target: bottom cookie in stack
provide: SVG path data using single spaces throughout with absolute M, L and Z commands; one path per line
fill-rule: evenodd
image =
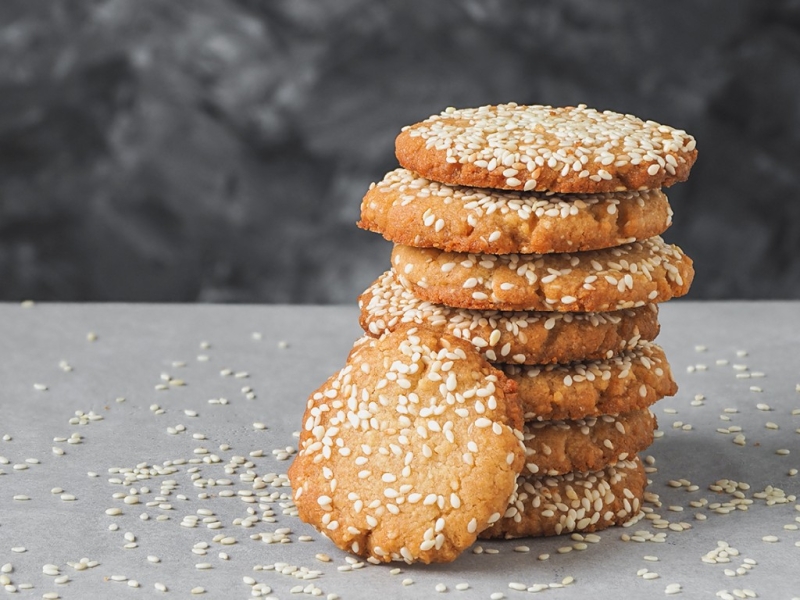
M 639 514 L 647 481 L 645 472 L 640 460 L 636 457 L 631 460 L 620 461 L 601 470 L 585 472 L 572 472 L 558 476 L 524 476 L 519 478 L 517 492 L 504 516 L 480 534 L 480 538 L 505 538 L 550 536 L 578 532 L 589 533 L 628 522 Z

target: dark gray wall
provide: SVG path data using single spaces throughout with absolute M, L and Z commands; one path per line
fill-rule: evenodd
M 462 107 L 509 101 L 563 105 L 581 103 L 635 114 L 685 129 L 696 135 L 701 155 L 689 181 L 668 190 L 677 218 L 665 237 L 681 245 L 697 262 L 693 298 L 800 297 L 800 3 L 796 0 L 675 0 L 667 2 L 572 0 L 218 0 L 73 0 L 66 2 L 2 1 L 0 13 L 0 299 L 350 302 L 388 263 L 389 243 L 354 226 L 366 187 L 396 165 L 392 141 L 401 127 L 452 105 Z

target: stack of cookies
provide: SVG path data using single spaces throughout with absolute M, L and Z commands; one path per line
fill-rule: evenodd
M 637 454 L 652 443 L 656 422 L 648 406 L 677 390 L 663 351 L 652 342 L 659 332 L 657 304 L 686 293 L 693 277 L 692 260 L 659 237 L 670 225 L 672 212 L 662 188 L 686 179 L 697 155 L 694 138 L 683 131 L 626 115 L 579 106 L 563 108 L 509 104 L 462 110 L 451 109 L 402 130 L 396 141 L 396 155 L 402 166 L 371 187 L 363 201 L 359 226 L 393 240 L 392 266 L 359 299 L 362 329 L 375 338 L 413 326 L 467 341 L 515 385 L 524 417 L 525 464 L 505 513 L 480 534 L 484 537 L 512 537 L 595 531 L 637 516 L 647 480 Z

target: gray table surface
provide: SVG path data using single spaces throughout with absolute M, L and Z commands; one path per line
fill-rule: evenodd
M 210 598 L 252 598 L 247 576 L 272 589 L 269 596 L 283 598 L 312 593 L 350 598 L 428 598 L 442 583 L 451 597 L 488 598 L 495 592 L 513 600 L 528 593 L 508 588 L 509 581 L 532 586 L 575 578 L 569 586 L 540 592 L 558 598 L 662 598 L 668 584 L 679 583 L 685 598 L 715 598 L 721 590 L 747 590 L 769 599 L 800 597 L 800 507 L 800 476 L 789 474 L 800 465 L 800 407 L 800 302 L 696 303 L 676 301 L 662 307 L 660 344 L 666 349 L 681 391 L 654 406 L 663 434 L 645 454 L 656 458 L 649 490 L 658 494 L 663 505 L 653 511 L 672 523 L 691 523 L 689 530 L 657 529 L 650 520 L 600 533 L 601 541 L 563 554 L 557 550 L 577 543 L 568 537 L 481 543 L 495 554 L 467 552 L 448 565 L 368 565 L 352 570 L 347 555 L 286 511 L 289 488 L 267 474 L 284 474 L 290 463 L 277 453 L 295 444 L 306 397 L 341 365 L 359 330 L 354 307 L 127 305 L 0 305 L 0 438 L 0 507 L 0 560 L 12 585 L 33 584 L 15 595 L 40 598 L 50 591 L 64 598 L 192 597 L 191 588 L 202 587 Z M 734 495 L 709 489 L 720 478 L 749 484 L 740 496 L 753 502 L 727 515 L 688 502 L 729 503 Z M 723 541 L 739 551 L 725 564 L 708 564 L 700 559 Z M 115 471 L 138 468 L 141 479 L 129 486 L 113 482 L 126 476 Z M 146 474 L 143 467 L 173 462 L 174 474 Z M 643 539 L 666 531 L 666 542 L 624 540 L 643 530 Z M 70 424 L 77 411 L 99 414 L 103 419 Z M 45 564 L 57 565 L 67 584 L 42 572 Z M 100 564 L 82 571 L 68 565 L 84 557 Z M 268 485 L 254 491 L 246 472 L 264 477 Z M 733 442 L 737 432 L 719 433 L 718 428 L 742 427 L 744 446 Z M 670 487 L 669 480 L 688 479 L 698 490 Z M 126 505 L 121 498 L 134 487 L 141 503 Z M 746 560 L 756 561 L 744 575 L 728 576 Z M 221 533 L 237 541 L 226 546 L 212 540 Z M 769 498 L 790 497 L 773 505 L 761 492 L 773 485 Z M 304 570 L 321 572 L 315 580 L 297 578 Z M 201 510 L 196 528 L 180 525 Z M 636 575 L 643 567 L 659 576 L 651 580 Z M 222 527 L 211 530 L 202 519 L 217 518 Z M 159 390 L 167 377 L 186 382 Z M 63 441 L 75 432 L 83 437 L 80 445 Z M 125 532 L 134 534 L 136 547 L 126 548 Z M 208 544 L 207 555 L 196 554 L 198 542 Z M 163 480 L 175 480 L 174 490 L 161 489 Z M 105 514 L 108 508 L 121 508 L 119 517 Z M 318 552 L 329 555 L 331 563 L 315 559 Z M 137 588 L 112 576 L 138 581 Z M 156 591 L 156 582 L 166 585 L 167 593 Z M 185 432 L 168 433 L 181 424 Z M 529 552 L 513 551 L 523 543 Z M 221 462 L 206 462 L 213 453 Z

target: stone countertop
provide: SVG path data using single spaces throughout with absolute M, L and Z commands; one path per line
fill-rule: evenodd
M 599 533 L 600 542 L 581 545 L 570 537 L 482 542 L 483 553 L 469 552 L 447 565 L 350 565 L 351 558 L 291 514 L 285 479 L 307 395 L 342 365 L 359 332 L 355 307 L 41 304 L 28 307 L 0 304 L 0 566 L 21 597 L 99 598 L 188 597 L 200 586 L 208 598 L 252 597 L 252 580 L 270 588 L 269 597 L 290 598 L 297 590 L 345 599 L 374 597 L 378 588 L 391 598 L 428 598 L 443 583 L 449 594 L 464 598 L 521 597 L 508 583 L 548 584 L 574 578 L 564 589 L 543 591 L 561 598 L 661 597 L 670 583 L 681 584 L 684 598 L 714 598 L 722 590 L 751 590 L 763 599 L 800 597 L 800 501 L 800 475 L 790 475 L 800 461 L 800 375 L 800 302 L 674 302 L 662 307 L 660 342 L 670 360 L 681 391 L 654 406 L 663 434 L 644 455 L 655 458 L 649 491 L 659 495 L 662 507 L 646 504 L 673 526 L 661 530 L 653 519 Z M 729 563 L 709 564 L 700 559 L 720 543 L 730 544 Z M 721 478 L 741 482 L 737 493 L 709 489 Z M 695 492 L 668 484 L 682 478 L 699 487 Z M 727 515 L 711 507 L 731 502 L 740 504 Z M 315 580 L 295 577 L 304 569 L 320 572 Z M 249 471 L 268 482 L 254 491 Z M 659 575 L 650 580 L 636 575 L 642 568 Z M 84 557 L 97 566 L 72 567 Z M 665 542 L 643 541 L 666 532 Z M 740 426 L 744 444 L 733 442 Z

